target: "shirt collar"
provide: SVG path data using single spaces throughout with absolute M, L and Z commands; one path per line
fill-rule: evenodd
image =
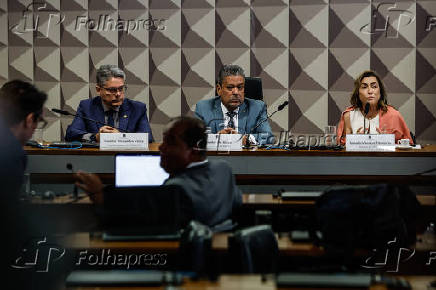
M 227 108 L 226 108 L 222 102 L 221 103 L 221 108 L 224 116 L 226 116 L 227 112 L 229 112 Z M 237 114 L 238 114 L 239 110 L 239 107 L 237 107 L 233 112 Z
M 113 110 L 117 112 L 119 112 L 119 108 L 121 107 L 113 108 L 112 108 L 106 105 L 103 101 L 102 99 L 102 103 L 103 107 L 105 113 L 111 110 Z
M 195 167 L 208 163 L 208 159 L 205 159 L 205 160 L 197 162 L 192 162 L 185 167 L 187 168 L 191 168 Z

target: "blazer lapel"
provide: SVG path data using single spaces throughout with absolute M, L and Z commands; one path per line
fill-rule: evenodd
M 119 130 L 127 132 L 128 130 L 127 131 L 128 124 L 130 107 L 126 99 L 123 103 L 119 110 L 118 117 L 119 115 Z
M 219 124 L 225 123 L 224 122 L 223 117 L 223 113 L 221 107 L 221 101 L 219 97 L 215 99 L 214 104 L 213 114 L 212 119 L 215 119 L 215 121 L 213 121 L 215 129 L 215 131 L 212 130 L 212 132 L 217 132 L 224 128 L 220 128 Z
M 92 122 L 97 128 L 97 133 L 100 127 L 102 127 L 105 122 L 105 116 L 103 107 L 102 102 L 100 97 L 97 97 L 93 103 L 93 107 L 94 107 L 93 111 L 95 112 L 95 120 L 100 122 L 102 123 L 98 123 Z
M 248 108 L 245 101 L 244 102 L 239 108 L 238 119 L 238 133 L 242 134 L 249 133 L 246 129 L 246 125 L 248 116 Z

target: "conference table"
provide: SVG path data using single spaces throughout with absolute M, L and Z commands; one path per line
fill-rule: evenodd
M 208 160 L 223 160 L 229 163 L 236 177 L 237 183 L 241 185 L 275 185 L 285 184 L 289 185 L 344 184 L 361 184 L 384 183 L 430 185 L 436 184 L 436 171 L 425 173 L 436 168 L 436 145 L 427 145 L 420 149 L 398 150 L 391 152 L 353 152 L 342 150 L 302 150 L 264 149 L 245 149 L 241 151 L 207 151 Z M 29 147 L 24 147 L 28 157 L 27 171 L 30 175 L 33 183 L 71 183 L 73 179 L 71 169 L 67 169 L 67 163 L 71 164 L 73 169 L 96 173 L 102 178 L 105 183 L 112 183 L 114 179 L 114 159 L 116 154 L 158 154 L 158 143 L 151 143 L 148 151 L 104 151 L 97 148 L 65 149 L 44 149 Z
M 217 281 L 198 280 L 200 281 L 187 280 L 180 286 L 134 287 L 136 288 L 128 287 L 117 287 L 117 289 L 131 290 L 132 289 L 147 289 L 151 290 L 162 289 L 183 289 L 206 290 L 219 290 L 223 289 L 230 290 L 258 290 L 293 289 L 301 289 L 301 287 L 291 287 L 281 288 L 277 287 L 273 277 L 266 277 L 259 275 L 221 275 Z M 412 290 L 429 290 L 428 286 L 431 281 L 434 281 L 435 277 L 429 276 L 404 276 L 403 278 L 409 282 Z M 72 287 L 66 289 L 92 289 L 97 290 L 112 289 L 115 287 L 78 287 L 76 288 Z M 370 290 L 377 290 L 392 289 L 382 284 L 376 284 L 369 287 Z M 315 289 L 327 289 L 325 288 L 312 288 L 304 288 L 308 290 Z M 328 288 L 331 289 L 345 289 L 343 288 Z

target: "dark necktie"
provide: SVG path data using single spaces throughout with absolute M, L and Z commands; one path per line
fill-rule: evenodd
M 236 113 L 232 111 L 233 112 L 227 112 L 226 114 L 230 119 L 228 123 L 228 126 L 227 127 L 234 129 L 235 129 L 234 118 L 233 120 L 234 116 L 236 116 L 237 113 Z
M 114 127 L 114 120 L 113 116 L 114 114 L 114 110 L 111 110 L 107 111 L 107 125 L 112 126 L 110 127 Z

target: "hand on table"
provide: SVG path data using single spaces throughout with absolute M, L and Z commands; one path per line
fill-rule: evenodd
M 105 125 L 106 126 L 102 126 L 99 130 L 99 131 L 96 135 L 96 141 L 99 142 L 100 142 L 100 133 L 120 133 L 118 129 Z

